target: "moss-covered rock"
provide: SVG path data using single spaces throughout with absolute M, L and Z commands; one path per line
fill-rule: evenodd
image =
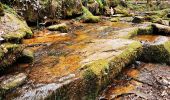
M 29 63 L 33 62 L 34 58 L 34 54 L 32 50 L 28 49 L 24 49 L 22 52 L 22 54 L 20 58 L 19 57 L 18 62 L 23 63 Z
M 85 7 L 83 7 L 83 15 L 81 17 L 82 21 L 86 23 L 96 23 L 100 21 L 100 17 L 96 16 L 95 16 Z
M 139 43 L 141 42 L 134 42 L 130 44 L 129 44 L 123 52 L 109 60 L 107 59 L 100 59 L 84 66 L 82 69 L 81 74 L 82 76 L 72 82 L 68 83 L 67 85 L 63 86 L 57 90 L 56 94 L 56 97 L 64 100 L 70 99 L 79 100 L 81 99 L 86 100 L 95 100 L 101 90 L 105 88 L 109 84 L 110 84 L 115 76 L 117 76 L 117 74 L 121 72 L 122 69 L 126 66 L 130 64 L 134 61 L 141 55 L 142 51 L 142 44 Z M 80 95 L 75 95 L 78 94 Z
M 139 27 L 133 28 L 133 29 L 129 31 L 127 36 L 124 36 L 124 38 L 132 38 L 137 35 L 146 35 L 153 34 L 153 27 L 150 25 L 146 26 L 148 27 Z
M 6 92 L 11 90 L 19 86 L 20 85 L 21 85 L 26 81 L 27 75 L 24 73 L 20 73 L 12 76 L 6 76 L 6 80 L 5 78 L 4 80 L 0 82 L 0 96 L 4 95 L 5 93 Z
M 67 32 L 68 30 L 68 26 L 64 23 L 60 24 L 54 25 L 48 27 L 47 29 L 53 31 L 54 31 Z
M 0 70 L 3 70 L 4 68 L 9 66 L 15 62 L 17 58 L 18 59 L 20 56 L 21 58 L 21 54 L 22 52 L 24 47 L 18 44 L 4 43 L 5 44 L 1 44 L 0 47 Z
M 88 86 L 88 84 L 92 84 L 88 87 L 85 87 L 87 90 L 88 94 L 87 99 L 95 99 L 100 90 L 101 90 L 107 86 L 107 85 L 111 83 L 111 81 L 117 74 L 121 72 L 123 68 L 129 64 L 130 64 L 138 57 L 139 57 L 142 52 L 142 46 L 139 42 L 135 42 L 131 44 L 130 44 L 125 51 L 124 51 L 119 55 L 110 60 L 111 61 L 105 60 L 100 60 L 93 63 L 89 65 L 86 65 L 87 68 L 85 72 L 83 72 L 83 77 L 87 85 Z
M 10 41 L 18 43 L 19 42 L 24 38 L 29 38 L 33 36 L 33 34 L 31 30 L 27 25 L 25 21 L 19 17 L 16 13 L 12 13 L 14 12 L 13 10 L 9 10 L 9 8 L 4 7 L 4 13 L 5 15 L 1 17 L 0 22 L 1 32 L 0 37 L 4 39 L 5 41 L 12 42 Z
M 165 42 L 157 44 L 157 43 L 149 45 L 148 43 L 148 45 L 144 45 L 144 52 L 143 52 L 141 57 L 140 60 L 147 62 L 162 63 L 170 64 L 170 43 L 169 41 L 165 41 Z

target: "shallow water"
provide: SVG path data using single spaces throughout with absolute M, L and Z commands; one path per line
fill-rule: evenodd
M 157 41 L 155 40 L 159 38 L 159 35 L 138 35 L 133 38 L 136 40 L 148 42 L 152 42 Z

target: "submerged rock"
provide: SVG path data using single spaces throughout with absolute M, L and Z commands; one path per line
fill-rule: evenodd
M 52 25 L 47 28 L 49 30 L 54 31 L 67 32 L 68 31 L 68 27 L 65 23 L 61 23 L 63 24 Z

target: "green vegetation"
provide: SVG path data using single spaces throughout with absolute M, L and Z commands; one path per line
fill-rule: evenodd
M 100 21 L 100 17 L 96 16 L 93 15 L 87 8 L 83 6 L 83 16 L 82 14 L 81 19 L 84 21 L 82 22 L 89 23 L 96 23 Z

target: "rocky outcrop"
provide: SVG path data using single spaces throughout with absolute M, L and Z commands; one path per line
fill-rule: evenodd
M 30 1 L 22 1 L 24 2 L 15 1 L 15 3 L 13 5 L 16 9 L 20 15 L 22 15 L 26 20 L 31 22 L 35 22 L 47 19 L 63 18 L 68 17 L 73 17 L 82 14 L 82 4 L 81 0 L 36 0 L 38 1 L 32 0 L 28 0 Z

